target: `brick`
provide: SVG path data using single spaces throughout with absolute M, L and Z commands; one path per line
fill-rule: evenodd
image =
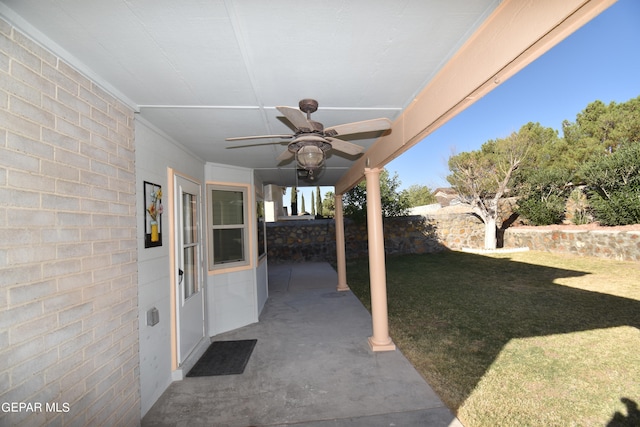
M 44 336 L 57 327 L 57 314 L 51 314 L 46 316 L 38 318 L 22 323 L 19 325 L 14 326 L 10 332 L 10 341 L 12 345 L 34 338 L 36 338 Z
M 21 79 L 9 74 L 0 73 L 0 87 L 2 87 L 6 94 L 20 98 L 32 104 L 39 105 L 41 97 L 41 92 L 26 83 Z M 4 56 L 0 54 L 0 58 Z M 4 106 L 8 106 L 7 102 Z
M 92 225 L 92 215 L 85 213 L 76 213 L 58 212 L 56 216 L 56 226 L 69 226 L 84 227 Z
M 6 73 L 8 73 L 9 69 L 10 60 L 9 56 L 1 52 L 0 53 L 0 71 L 2 71 Z
M 21 362 L 21 361 L 29 359 L 33 355 L 41 353 L 45 350 L 43 338 L 39 337 L 28 341 L 13 345 L 8 348 L 3 348 L 0 352 L 0 357 L 8 367 L 15 365 Z
M 90 165 L 90 159 L 85 156 L 71 151 L 65 150 L 61 148 L 56 148 L 54 152 L 54 157 L 55 161 L 68 166 L 77 167 L 81 169 L 89 169 Z
M 62 60 L 58 59 L 57 64 L 57 69 L 63 74 L 79 84 L 80 87 L 87 88 L 91 87 L 91 81 L 83 75 L 74 68 Z
M 58 279 L 58 287 L 59 291 L 76 290 L 74 289 L 82 288 L 93 282 L 92 281 L 92 276 L 91 272 L 81 272 L 79 273 L 68 276 L 62 277 Z M 78 262 L 78 266 L 81 264 L 76 260 L 70 261 L 74 263 Z
M 5 166 L 9 169 L 18 169 L 24 171 L 29 171 L 35 173 L 39 171 L 39 160 L 37 157 L 4 148 L 0 149 L 0 165 Z M 0 112 L 0 120 L 1 118 L 1 110 Z
M 21 364 L 13 365 L 11 371 L 11 380 L 15 383 L 21 383 L 35 375 L 39 374 L 43 375 L 43 371 L 57 362 L 57 349 L 51 349 L 40 353 L 37 353 L 35 357 L 29 359 Z
M 73 307 L 58 312 L 58 317 L 60 325 L 63 326 L 69 323 L 71 323 L 88 315 L 93 312 L 94 306 L 94 302 L 86 302 Z
M 84 170 L 80 172 L 80 181 L 81 183 L 104 188 L 109 188 L 109 178 L 105 175 L 89 171 L 84 171 Z
M 96 226 L 105 227 L 115 227 L 120 226 L 119 217 L 114 215 L 104 214 L 102 212 L 108 212 L 108 202 L 95 202 L 95 206 L 104 206 L 104 211 L 103 209 L 97 210 L 90 210 L 93 212 L 99 212 L 92 215 L 92 224 Z M 83 209 L 92 205 L 88 202 L 83 203 Z M 118 248 L 114 245 L 109 248 L 114 250 Z
M 114 130 L 117 129 L 117 121 L 113 117 L 98 109 L 92 107 L 91 113 L 91 117 L 94 121 Z
M 27 67 L 34 71 L 39 73 L 41 69 L 41 59 L 23 47 L 16 43 L 8 37 L 4 35 L 0 35 L 0 51 L 3 51 L 9 55 L 14 61 Z
M 100 86 L 94 82 L 92 82 L 91 91 L 97 96 L 108 104 L 103 108 L 99 108 L 106 113 L 109 111 L 109 105 L 120 104 L 120 103 L 117 99 L 107 92 Z
M 83 197 L 90 197 L 90 187 L 75 181 L 56 180 L 56 186 L 55 191 L 59 194 L 63 195 L 67 195 L 76 197 L 80 197 L 80 202 L 75 209 L 79 210 L 84 200 Z
M 0 241 L 0 261 L 3 271 L 0 277 L 0 360 L 10 353 L 14 364 L 13 380 L 8 370 L 0 375 L 9 395 L 19 402 L 35 397 L 46 401 L 53 399 L 72 402 L 72 412 L 68 414 L 36 414 L 11 418 L 20 425 L 88 425 L 92 419 L 106 424 L 131 425 L 139 422 L 139 375 L 137 351 L 137 278 L 136 189 L 133 111 L 76 70 L 0 19 L 0 122 L 9 124 L 8 130 L 0 129 Z M 85 381 L 89 377 L 96 379 L 89 390 Z
M 7 213 L 7 219 L 11 225 L 15 227 L 26 226 L 32 227 L 45 226 L 51 226 L 55 224 L 55 212 L 32 209 L 10 209 Z
M 56 87 L 56 99 L 57 99 L 64 104 L 75 109 L 77 111 L 81 111 L 72 105 L 67 104 L 64 100 L 68 100 L 72 97 L 76 98 L 79 88 L 79 84 L 67 76 L 57 70 L 56 66 L 57 60 L 56 63 L 50 64 L 44 63 L 42 67 L 42 76 L 52 82 Z M 68 96 L 60 96 L 61 91 L 70 95 Z
M 113 367 L 111 362 L 99 367 L 92 372 L 84 378 L 84 383 L 87 390 L 93 388 L 101 379 L 105 377 L 110 373 Z
M 45 347 L 48 348 L 56 347 L 61 344 L 68 341 L 75 339 L 78 335 L 82 334 L 82 321 L 79 321 L 71 323 L 63 327 L 55 329 L 44 336 Z
M 43 96 L 42 101 L 42 106 L 56 116 L 62 118 L 71 123 L 76 124 L 80 124 L 80 115 L 78 111 L 72 109 L 58 101 L 48 96 Z
M 80 240 L 80 230 L 73 228 L 65 228 L 55 227 L 57 228 L 45 229 L 41 230 L 41 237 L 42 243 L 55 243 L 76 242 Z
M 83 143 L 80 147 L 80 152 L 84 155 L 92 159 L 98 160 L 107 163 L 109 160 L 109 153 L 88 143 Z
M 82 354 L 84 360 L 84 353 L 83 351 L 86 346 L 93 342 L 94 338 L 92 332 L 87 332 L 77 335 L 74 339 L 66 341 L 58 346 L 58 350 L 61 358 L 69 357 L 75 354 Z M 92 361 L 88 361 L 89 366 Z
M 77 197 L 43 194 L 42 199 L 42 207 L 45 209 L 52 209 L 66 211 L 78 211 L 80 204 L 80 199 Z
M 109 105 L 109 114 L 112 118 L 113 116 L 117 122 L 121 124 L 127 124 L 127 119 L 128 121 L 129 116 L 125 111 L 129 110 L 125 108 L 121 108 L 120 106 L 116 105 Z
M 81 229 L 81 241 L 87 241 L 106 240 L 110 238 L 110 228 L 104 227 L 89 227 L 91 228 Z M 83 264 L 83 268 L 86 268 L 85 264 Z M 96 266 L 92 266 L 95 268 Z
M 79 258 L 86 255 L 91 253 L 92 247 L 90 243 L 73 242 L 75 243 L 61 244 L 57 245 L 57 255 L 58 259 Z
M 109 203 L 105 201 L 84 198 L 81 201 L 81 210 L 84 212 L 94 212 L 99 214 L 94 216 L 93 224 L 97 226 L 117 225 L 117 221 L 113 218 L 105 214 L 109 213 Z
M 27 246 L 29 247 L 12 247 L 7 250 L 7 260 L 10 265 L 31 264 L 44 262 L 54 259 L 56 254 L 55 248 L 52 244 L 48 246 L 40 245 L 36 247 Z
M 65 135 L 67 135 L 81 141 L 85 141 L 89 140 L 90 136 L 90 132 L 78 125 L 72 123 L 61 118 L 57 118 L 56 123 L 55 130 Z
M 8 180 L 9 186 L 16 188 L 34 190 L 38 190 L 48 192 L 53 192 L 55 187 L 55 181 L 48 177 L 36 174 L 10 170 L 8 174 Z
M 92 362 L 85 360 L 82 364 L 78 365 L 73 369 L 70 370 L 67 375 L 63 376 L 60 381 L 61 390 L 65 390 L 74 386 L 78 384 L 83 384 L 83 389 L 87 390 L 84 386 L 84 379 L 87 373 L 92 370 Z M 83 347 L 78 347 L 74 352 L 82 352 Z M 92 397 L 87 394 L 86 398 L 91 399 Z
M 14 134 L 9 134 L 7 140 L 7 147 L 16 151 L 23 152 L 32 155 L 37 156 L 40 160 L 45 159 L 53 159 L 54 148 L 48 144 L 40 142 L 41 141 Z
M 118 194 L 116 191 L 99 187 L 94 186 L 91 191 L 91 196 L 96 199 L 104 201 L 112 202 L 116 202 L 118 199 Z M 109 202 L 108 207 L 109 207 L 113 204 Z
M 34 191 L 27 191 L 8 188 L 0 188 L 0 205 L 7 207 L 34 208 L 40 208 L 40 194 Z M 9 239 L 6 240 L 8 243 Z
M 49 312 L 55 312 L 74 306 L 83 302 L 83 291 L 80 289 L 73 290 L 64 292 L 58 292 L 55 294 L 50 296 L 43 301 L 44 311 L 48 313 Z
M 84 100 L 90 105 L 100 110 L 104 111 L 108 111 L 108 103 L 102 99 L 90 90 L 85 86 L 81 86 L 79 92 L 79 97 Z
M 55 131 L 55 130 L 44 128 L 42 131 L 42 141 L 52 145 L 63 149 L 72 152 L 79 152 L 79 147 L 80 143 L 78 139 Z
M 112 140 L 101 135 L 97 134 L 91 134 L 91 145 L 97 148 L 99 148 L 109 153 L 116 154 L 118 151 L 118 145 Z
M 46 369 L 44 373 L 47 383 L 51 384 L 58 381 L 59 379 L 72 369 L 81 364 L 83 360 L 83 356 L 81 351 L 71 353 L 68 357 L 60 358 L 57 364 L 53 366 Z M 54 347 L 58 344 L 52 344 L 52 345 L 46 347 Z
M 31 138 L 39 138 L 41 126 L 39 124 L 20 116 L 11 113 L 7 110 L 3 109 L 0 109 L 0 123 L 11 123 L 11 133 L 15 133 L 17 134 L 24 135 Z
M 78 170 L 59 164 L 59 163 L 43 160 L 41 162 L 40 173 L 44 176 L 56 179 L 60 179 L 68 181 L 79 181 L 79 177 L 80 175 Z
M 7 22 L 0 18 L 0 34 L 3 34 L 8 36 L 11 34 L 12 30 L 12 26 Z
M 119 176 L 119 172 L 118 168 L 101 161 L 96 160 L 92 159 L 91 162 L 91 166 L 90 170 L 94 172 L 109 176 Z
M 42 47 L 24 34 L 20 31 L 15 30 L 13 39 L 16 43 L 23 47 L 30 52 L 34 54 L 38 58 L 51 64 L 55 64 L 57 60 L 56 56 L 51 53 L 46 49 Z
M 2 397 L 3 401 L 26 401 L 30 396 L 34 395 L 45 386 L 44 379 L 44 374 L 36 375 L 31 377 L 26 381 L 20 384 L 10 384 L 10 387 L 6 393 Z

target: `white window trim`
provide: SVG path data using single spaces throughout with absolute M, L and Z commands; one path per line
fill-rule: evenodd
M 251 234 L 253 230 L 250 220 L 251 199 L 250 194 L 250 186 L 245 184 L 219 183 L 213 183 L 209 182 L 206 184 L 207 222 L 207 230 L 208 270 L 210 274 L 216 274 L 223 273 L 251 268 L 253 260 Z M 212 195 L 212 190 L 242 192 L 243 196 L 243 250 L 244 260 L 235 262 L 229 262 L 221 264 L 214 264 L 214 243 L 212 233 L 214 229 L 212 204 L 213 200 Z M 228 226 L 215 227 L 218 228 L 229 228 Z M 230 228 L 240 228 L 235 225 Z

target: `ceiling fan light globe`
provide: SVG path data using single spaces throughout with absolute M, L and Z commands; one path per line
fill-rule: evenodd
M 312 170 L 317 169 L 323 165 L 325 159 L 325 155 L 323 151 L 318 147 L 314 145 L 307 145 L 302 147 L 297 151 L 296 155 L 296 159 L 300 167 L 301 167 L 307 170 Z

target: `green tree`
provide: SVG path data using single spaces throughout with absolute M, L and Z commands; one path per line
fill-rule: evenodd
M 640 141 L 640 96 L 623 103 L 612 102 L 607 105 L 598 99 L 591 103 L 581 112 L 577 114 L 575 122 L 564 121 L 562 126 L 565 140 L 567 145 L 567 151 L 564 156 L 576 170 L 584 163 L 599 157 L 607 153 L 613 152 L 626 143 Z
M 305 201 L 304 194 L 301 194 L 301 210 L 300 214 L 304 215 L 304 214 L 308 212 L 306 212 Z
M 600 223 L 608 226 L 635 224 L 640 223 L 640 140 L 637 142 L 621 145 L 614 153 L 604 156 L 585 164 L 581 170 L 588 188 L 589 204 L 592 208 L 595 219 Z
M 422 206 L 437 203 L 437 201 L 430 188 L 426 186 L 422 185 L 415 184 L 402 191 L 403 195 L 407 200 L 409 208 L 410 207 Z
M 323 216 L 323 208 L 321 196 L 320 191 L 320 187 L 316 185 L 316 214 L 319 216 Z
M 575 170 L 566 159 L 565 154 L 567 153 L 565 141 L 558 136 L 558 132 L 551 128 L 546 128 L 537 123 L 530 122 L 522 127 L 518 132 L 519 136 L 529 142 L 529 150 L 526 158 L 519 167 L 514 176 L 513 190 L 515 195 L 520 197 L 516 212 L 530 221 L 535 225 L 543 225 L 559 223 L 564 217 L 566 200 L 570 189 L 569 183 Z
M 525 159 L 533 142 L 530 134 L 526 131 L 521 133 L 514 133 L 506 138 L 488 141 L 482 145 L 480 150 L 453 155 L 449 160 L 450 175 L 446 178 L 465 201 L 471 205 L 474 211 L 483 221 L 485 225 L 485 249 L 496 249 L 497 223 L 499 202 L 511 189 L 514 173 Z
M 313 190 L 312 189 L 311 195 L 311 199 L 312 203 L 311 204 L 311 215 L 315 217 L 316 213 L 315 196 L 315 194 Z
M 521 195 L 516 212 L 526 218 L 534 225 L 541 225 L 558 224 L 564 219 L 566 202 L 570 189 L 567 183 L 569 182 L 569 171 L 565 169 L 553 168 L 548 168 L 544 169 L 535 169 L 526 174 L 526 177 L 521 184 L 519 191 Z
M 383 169 L 380 174 L 380 190 L 382 213 L 383 217 L 389 217 L 406 215 L 409 206 L 407 198 L 398 189 L 401 184 L 397 172 L 391 177 L 386 169 Z M 363 181 L 343 195 L 343 199 L 345 216 L 362 221 L 366 219 L 367 202 L 366 199 L 366 181 Z
M 298 187 L 294 186 L 291 191 L 291 197 L 290 201 L 291 207 L 291 214 L 292 216 L 296 216 L 298 215 L 297 204 L 297 188 Z
M 323 200 L 322 201 L 322 216 L 332 218 L 335 216 L 335 194 L 331 191 L 326 192 Z

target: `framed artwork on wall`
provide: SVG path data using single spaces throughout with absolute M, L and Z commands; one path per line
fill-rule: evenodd
M 144 181 L 144 207 L 145 211 L 144 215 L 145 233 L 144 237 L 145 243 L 145 248 L 160 246 L 162 246 L 162 233 L 161 218 L 163 210 L 162 199 L 162 190 L 161 186 L 150 182 Z

